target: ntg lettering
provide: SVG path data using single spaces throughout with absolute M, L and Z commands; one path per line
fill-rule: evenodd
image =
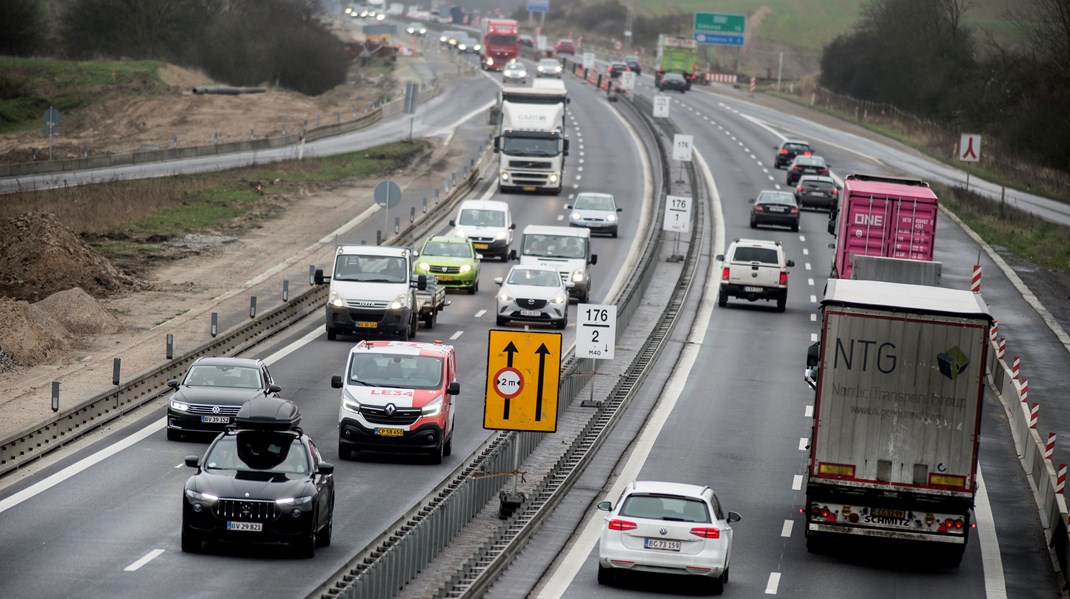
M 857 359 L 861 359 L 859 366 L 862 371 L 867 371 L 871 365 L 871 348 L 872 350 L 872 363 L 881 373 L 890 374 L 895 370 L 897 363 L 896 348 L 894 344 L 889 342 L 879 342 L 871 340 L 859 340 L 851 339 L 845 343 L 843 339 L 837 337 L 833 368 L 839 368 L 841 359 L 845 368 L 849 370 L 853 369 Z

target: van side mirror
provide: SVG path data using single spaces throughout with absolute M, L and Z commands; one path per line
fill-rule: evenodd
M 597 263 L 598 256 L 596 254 L 592 254 L 590 258 L 590 264 L 592 265 L 596 265 Z
M 493 151 L 494 153 L 498 153 L 500 152 L 500 148 L 501 136 L 497 136 L 494 138 L 493 147 Z
M 450 383 L 446 391 L 447 394 L 451 395 L 456 396 L 460 394 L 460 386 L 459 382 L 455 381 Z
M 795 265 L 794 261 L 789 259 L 789 260 L 786 261 L 786 266 L 789 267 L 794 267 Z
M 451 227 L 452 226 L 456 227 L 456 223 L 455 220 L 451 219 L 448 223 Z
M 322 269 L 316 269 L 314 273 L 313 279 L 314 285 L 322 285 L 330 281 L 330 277 L 325 277 L 323 273 Z
M 516 225 L 515 223 L 511 223 L 508 228 L 511 230 L 515 230 L 516 229 Z
M 342 388 L 343 386 L 342 377 L 339 375 L 334 375 L 331 379 L 331 388 Z

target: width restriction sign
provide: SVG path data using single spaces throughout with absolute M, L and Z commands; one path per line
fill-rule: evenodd
M 489 330 L 487 377 L 483 425 L 485 429 L 547 432 L 556 432 L 561 350 L 561 333 Z
M 581 358 L 612 360 L 614 356 L 616 323 L 617 319 L 617 306 L 611 305 L 581 304 L 577 305 L 577 330 L 575 356 Z

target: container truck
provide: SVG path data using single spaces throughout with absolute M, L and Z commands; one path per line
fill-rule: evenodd
M 483 49 L 482 62 L 482 69 L 487 70 L 501 71 L 508 62 L 519 58 L 519 48 L 518 25 L 517 20 L 503 19 L 484 19 L 482 23 L 482 45 Z
M 697 44 L 695 40 L 691 39 L 671 37 L 660 33 L 658 40 L 656 52 L 655 86 L 659 83 L 665 73 L 674 72 L 682 74 L 688 82 L 688 90 L 697 76 Z
M 830 212 L 829 233 L 836 235 L 834 262 L 830 274 L 832 278 L 851 278 L 853 255 L 875 256 L 926 261 L 932 261 L 936 229 L 938 199 L 926 182 L 920 180 L 853 174 L 845 177 L 843 191 L 839 208 Z
M 867 537 L 925 544 L 953 564 L 959 564 L 968 539 L 975 493 L 984 380 L 991 316 L 980 295 L 969 291 L 882 281 L 833 279 L 828 282 L 821 308 L 823 314 L 820 341 L 808 348 L 806 380 L 816 392 L 806 477 L 805 530 L 808 550 L 816 551 L 849 537 Z
M 518 87 L 505 87 L 500 93 L 498 107 L 498 132 L 494 139 L 493 151 L 500 154 L 498 185 L 500 191 L 540 191 L 558 194 L 562 191 L 564 162 L 569 150 L 569 143 L 565 136 L 565 117 L 568 98 L 564 89 L 542 89 Z

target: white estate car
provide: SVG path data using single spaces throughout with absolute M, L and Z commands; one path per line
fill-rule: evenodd
M 566 285 L 555 268 L 543 266 L 529 266 L 519 265 L 512 268 L 504 279 L 500 277 L 493 279 L 501 288 L 497 296 L 496 322 L 500 326 L 514 320 L 530 322 L 544 322 L 551 323 L 559 330 L 567 327 L 569 298 Z
M 666 482 L 634 481 L 627 486 L 616 506 L 607 500 L 598 504 L 598 509 L 610 512 L 600 536 L 598 559 L 598 583 L 613 584 L 621 571 L 648 572 L 708 577 L 712 593 L 721 594 L 728 579 L 733 533 L 730 523 L 740 520 L 741 516 L 735 512 L 724 512 L 716 494 L 707 486 Z

